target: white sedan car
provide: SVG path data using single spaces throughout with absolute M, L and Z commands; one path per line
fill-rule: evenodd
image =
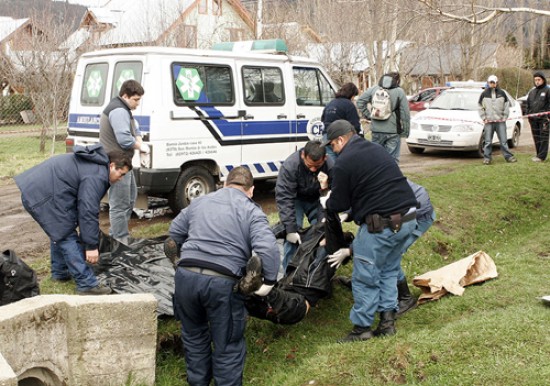
M 429 108 L 416 114 L 411 120 L 410 134 L 406 142 L 411 153 L 420 154 L 427 149 L 433 149 L 459 151 L 476 151 L 480 157 L 483 156 L 483 123 L 478 114 L 478 100 L 483 89 L 478 87 L 470 88 L 453 88 L 446 90 L 431 103 Z M 520 103 L 506 93 L 511 103 L 509 118 L 506 122 L 508 146 L 512 149 L 518 145 L 521 131 L 522 119 L 522 113 Z M 495 132 L 493 142 L 498 144 L 498 138 Z

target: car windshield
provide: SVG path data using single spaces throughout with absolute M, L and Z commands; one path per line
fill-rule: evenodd
M 446 90 L 430 104 L 430 109 L 455 110 L 477 110 L 479 97 L 482 91 L 481 89 L 474 89 L 470 90 Z

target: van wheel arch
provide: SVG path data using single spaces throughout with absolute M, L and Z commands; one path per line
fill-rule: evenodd
M 207 194 L 215 190 L 216 186 L 214 177 L 206 166 L 207 165 L 197 165 L 185 166 L 180 173 L 175 186 L 168 196 L 169 205 L 173 213 L 176 215 L 183 209 L 188 206 L 191 201 L 196 198 Z

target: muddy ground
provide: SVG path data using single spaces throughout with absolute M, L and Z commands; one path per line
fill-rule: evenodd
M 14 249 L 18 255 L 26 260 L 47 255 L 49 247 L 49 240 L 41 229 L 22 207 L 19 191 L 12 179 L 0 182 L 0 250 Z M 400 164 L 404 174 L 412 177 L 433 174 L 446 173 L 458 165 L 466 163 L 482 163 L 480 159 L 471 154 L 467 154 L 448 152 L 428 152 L 422 155 L 414 155 L 409 153 L 405 144 L 403 142 L 401 160 Z M 265 212 L 270 213 L 276 210 L 274 202 L 274 194 L 272 190 L 256 191 L 254 199 L 260 204 Z M 528 124 L 524 128 L 520 141 L 520 146 L 513 151 L 517 153 L 532 154 L 534 149 Z M 169 222 L 172 218 L 171 213 L 154 219 L 140 219 L 136 217 L 131 220 L 130 227 L 132 229 L 149 225 L 153 222 L 164 221 Z M 100 225 L 102 230 L 108 234 L 109 222 L 107 212 L 100 212 Z M 493 154 L 498 157 L 499 151 L 496 147 Z

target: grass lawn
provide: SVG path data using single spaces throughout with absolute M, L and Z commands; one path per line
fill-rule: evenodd
M 246 331 L 248 350 L 244 379 L 246 385 L 548 385 L 550 377 L 550 309 L 536 297 L 550 294 L 550 218 L 550 166 L 546 163 L 532 163 L 527 155 L 520 155 L 517 164 L 497 163 L 489 167 L 477 164 L 459 166 L 455 169 L 408 176 L 428 189 L 438 216 L 436 223 L 406 254 L 402 263 L 410 283 L 414 276 L 439 268 L 483 249 L 496 263 L 499 277 L 481 284 L 467 287 L 462 297 L 447 295 L 440 300 L 420 306 L 397 321 L 397 335 L 358 343 L 341 344 L 335 343 L 352 329 L 349 312 L 353 302 L 350 291 L 335 284 L 332 297 L 321 301 L 301 323 L 290 326 L 282 326 L 258 319 L 250 319 Z M 159 347 L 156 372 L 157 384 L 168 386 L 185 385 L 185 366 L 179 342 L 179 326 L 174 320 L 159 320 Z M 137 237 L 152 237 L 166 232 L 169 224 L 158 224 L 153 228 L 141 228 Z M 45 279 L 43 293 L 70 292 L 72 288 L 53 284 Z M 48 270 L 48 256 L 35 265 L 36 270 Z M 341 268 L 339 274 L 351 274 L 350 264 Z M 270 221 L 276 221 L 276 214 L 270 214 Z M 354 225 L 345 225 L 353 231 Z

